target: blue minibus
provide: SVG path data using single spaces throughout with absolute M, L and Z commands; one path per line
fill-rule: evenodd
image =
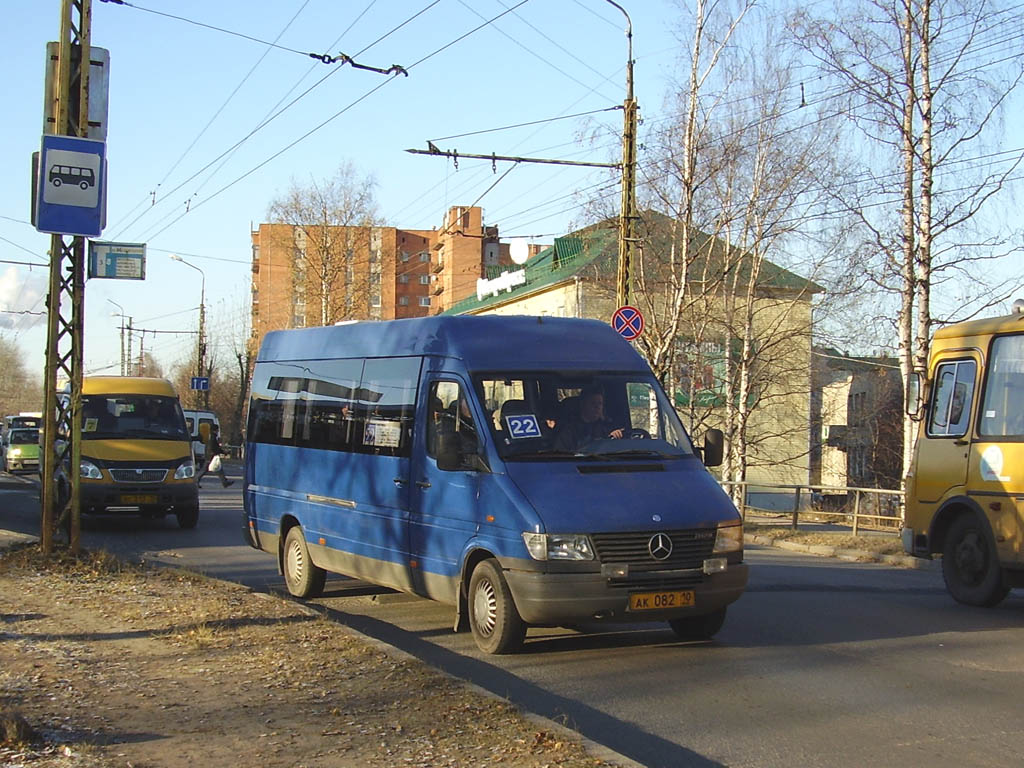
M 289 593 L 304 598 L 321 594 L 329 571 L 454 605 L 456 630 L 469 626 L 478 647 L 486 653 L 513 652 L 523 644 L 527 627 L 665 620 L 682 639 L 708 639 L 722 627 L 728 605 L 740 597 L 747 580 L 740 515 L 705 466 L 721 463 L 722 432 L 710 429 L 703 446 L 696 449 L 647 363 L 610 326 L 593 320 L 516 316 L 439 316 L 271 332 L 263 340 L 253 372 L 245 458 L 244 531 L 249 545 L 275 555 Z

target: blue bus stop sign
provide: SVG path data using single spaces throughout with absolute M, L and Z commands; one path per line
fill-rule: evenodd
M 76 137 L 45 134 L 42 139 L 35 194 L 36 203 L 34 225 L 38 231 L 55 234 L 94 237 L 101 234 L 104 222 L 105 195 L 105 142 Z

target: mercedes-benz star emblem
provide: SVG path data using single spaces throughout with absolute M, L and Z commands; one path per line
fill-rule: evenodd
M 665 560 L 671 555 L 672 549 L 672 542 L 669 536 L 663 533 L 658 533 L 650 538 L 648 548 L 652 557 L 657 560 Z

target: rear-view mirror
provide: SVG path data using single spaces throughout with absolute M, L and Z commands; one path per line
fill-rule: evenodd
M 922 414 L 923 406 L 922 378 L 920 373 L 914 371 L 908 377 L 905 395 L 905 411 L 908 416 L 915 420 L 919 420 Z
M 721 466 L 724 454 L 724 433 L 719 429 L 711 428 L 706 431 L 704 438 L 703 459 L 705 466 L 710 467 Z

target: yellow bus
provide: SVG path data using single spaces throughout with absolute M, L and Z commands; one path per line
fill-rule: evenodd
M 914 457 L 907 481 L 905 526 L 902 533 L 905 552 L 922 557 L 942 556 L 942 570 L 948 591 L 958 602 L 979 606 L 996 606 L 1012 588 L 1024 586 L 1023 518 L 1024 514 L 1024 300 L 1016 300 L 1010 316 L 971 321 L 945 327 L 936 332 L 930 349 L 927 382 L 911 376 L 907 396 L 907 411 L 921 422 Z

